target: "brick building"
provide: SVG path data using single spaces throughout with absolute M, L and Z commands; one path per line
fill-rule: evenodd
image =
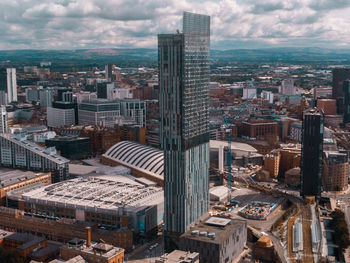
M 37 236 L 45 236 L 47 239 L 60 242 L 67 242 L 74 238 L 80 238 L 85 239 L 88 234 L 89 228 L 91 226 L 91 239 L 97 241 L 101 239 L 110 244 L 127 249 L 131 249 L 133 245 L 133 234 L 131 230 L 127 229 L 121 229 L 118 231 L 103 231 L 97 228 L 95 224 L 69 219 L 64 218 L 51 220 L 25 215 L 25 212 L 20 210 L 2 207 L 0 207 L 0 227 L 8 230 L 20 232 L 30 232 Z
M 81 256 L 88 263 L 96 263 L 94 262 L 103 263 L 124 263 L 124 249 L 108 244 L 102 243 L 97 243 L 91 242 L 91 237 L 92 236 L 88 235 L 88 239 L 86 241 L 82 239 L 75 238 L 71 240 L 64 246 L 60 248 L 60 257 L 65 260 L 68 260 L 77 256 Z
M 27 258 L 33 251 L 42 247 L 46 247 L 47 245 L 47 241 L 45 238 L 26 233 L 11 233 L 13 234 L 6 235 L 1 244 L 5 249 L 13 249 L 17 251 L 19 253 L 25 258 Z
M 269 172 L 270 176 L 271 177 L 276 178 L 278 177 L 280 158 L 280 153 L 275 151 L 273 152 L 271 152 L 271 153 L 264 156 L 264 164 L 263 169 Z
M 285 172 L 291 169 L 296 167 L 300 167 L 301 155 L 301 145 L 299 144 L 284 144 L 282 145 L 281 146 L 280 152 L 281 156 L 280 158 L 279 173 L 279 177 L 284 178 Z
M 348 172 L 349 168 L 348 159 L 348 155 L 345 153 L 326 151 L 324 151 L 323 156 L 323 172 L 322 176 L 323 186 L 323 190 L 328 191 L 343 191 L 347 190 L 348 186 Z
M 337 113 L 337 107 L 336 100 L 334 99 L 318 99 L 317 102 L 317 109 L 322 110 L 323 110 L 325 116 L 326 115 L 336 115 Z
M 300 186 L 300 179 L 301 169 L 298 167 L 294 167 L 296 168 L 289 169 L 289 170 L 285 172 L 284 177 L 284 184 L 287 186 L 293 186 L 295 187 Z
M 54 130 L 58 135 L 65 136 L 88 137 L 90 140 L 90 152 L 92 156 L 100 155 L 104 153 L 111 147 L 117 143 L 121 141 L 135 141 L 145 145 L 146 141 L 146 129 L 141 127 L 129 126 L 123 125 L 125 126 L 117 126 L 113 128 L 93 126 L 78 126 L 66 128 L 61 128 Z
M 10 170 L 2 170 L 0 173 L 0 205 L 5 205 L 6 201 L 6 193 L 10 191 L 19 189 L 31 185 L 40 183 L 45 184 L 51 184 L 51 173 L 35 173 L 30 171 Z
M 252 138 L 263 137 L 268 134 L 280 135 L 279 134 L 279 126 L 277 122 L 275 122 L 267 120 L 250 120 L 246 122 L 242 122 L 241 127 L 241 134 L 248 137 Z

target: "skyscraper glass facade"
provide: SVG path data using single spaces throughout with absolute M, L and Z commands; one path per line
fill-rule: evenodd
M 171 34 L 163 34 L 158 36 L 158 53 L 160 93 L 159 97 L 161 121 L 161 146 L 164 151 L 165 175 L 164 181 L 165 201 L 165 230 L 169 233 L 184 233 L 192 222 L 208 212 L 209 205 L 208 196 L 209 143 L 209 96 L 208 92 L 209 76 L 210 21 L 209 16 L 195 14 L 184 12 L 183 33 Z
M 324 123 L 324 119 L 323 112 L 315 109 L 312 109 L 305 112 L 303 117 L 302 132 L 302 145 L 301 168 L 301 196 L 317 196 L 321 193 L 322 171 L 322 164 L 323 142 Z

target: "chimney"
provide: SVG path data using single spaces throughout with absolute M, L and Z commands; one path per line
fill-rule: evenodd
M 87 237 L 86 241 L 87 247 L 90 247 L 91 245 L 91 227 L 87 227 L 86 230 L 87 228 Z

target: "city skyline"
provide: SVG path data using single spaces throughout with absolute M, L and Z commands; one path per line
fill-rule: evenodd
M 41 49 L 120 48 L 131 47 L 156 48 L 157 42 L 156 33 L 174 32 L 180 25 L 182 11 L 197 12 L 212 16 L 212 48 L 219 49 L 286 47 L 295 47 L 349 48 L 349 22 L 347 16 L 350 6 L 350 2 L 343 0 L 331 1 L 327 0 L 319 1 L 312 0 L 302 1 L 297 0 L 289 1 L 279 1 L 271 0 L 260 3 L 253 1 L 227 0 L 195 1 L 161 1 L 153 0 L 145 2 L 101 1 L 73 1 L 69 0 L 51 1 L 29 1 L 19 0 L 12 3 L 0 3 L 0 32 L 2 36 L 0 43 L 0 50 L 25 49 Z

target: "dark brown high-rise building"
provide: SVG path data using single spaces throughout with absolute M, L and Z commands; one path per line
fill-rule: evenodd
M 332 95 L 333 99 L 336 99 L 337 103 L 337 113 L 340 114 L 344 113 L 344 98 L 343 85 L 346 80 L 350 79 L 350 68 L 336 68 L 334 69 L 333 70 L 333 84 Z
M 332 91 L 332 95 L 333 99 L 337 99 L 338 97 L 342 97 L 344 96 L 343 89 L 343 85 L 344 81 L 350 79 L 350 68 L 334 68 L 333 71 L 333 83 L 332 87 L 333 87 Z

